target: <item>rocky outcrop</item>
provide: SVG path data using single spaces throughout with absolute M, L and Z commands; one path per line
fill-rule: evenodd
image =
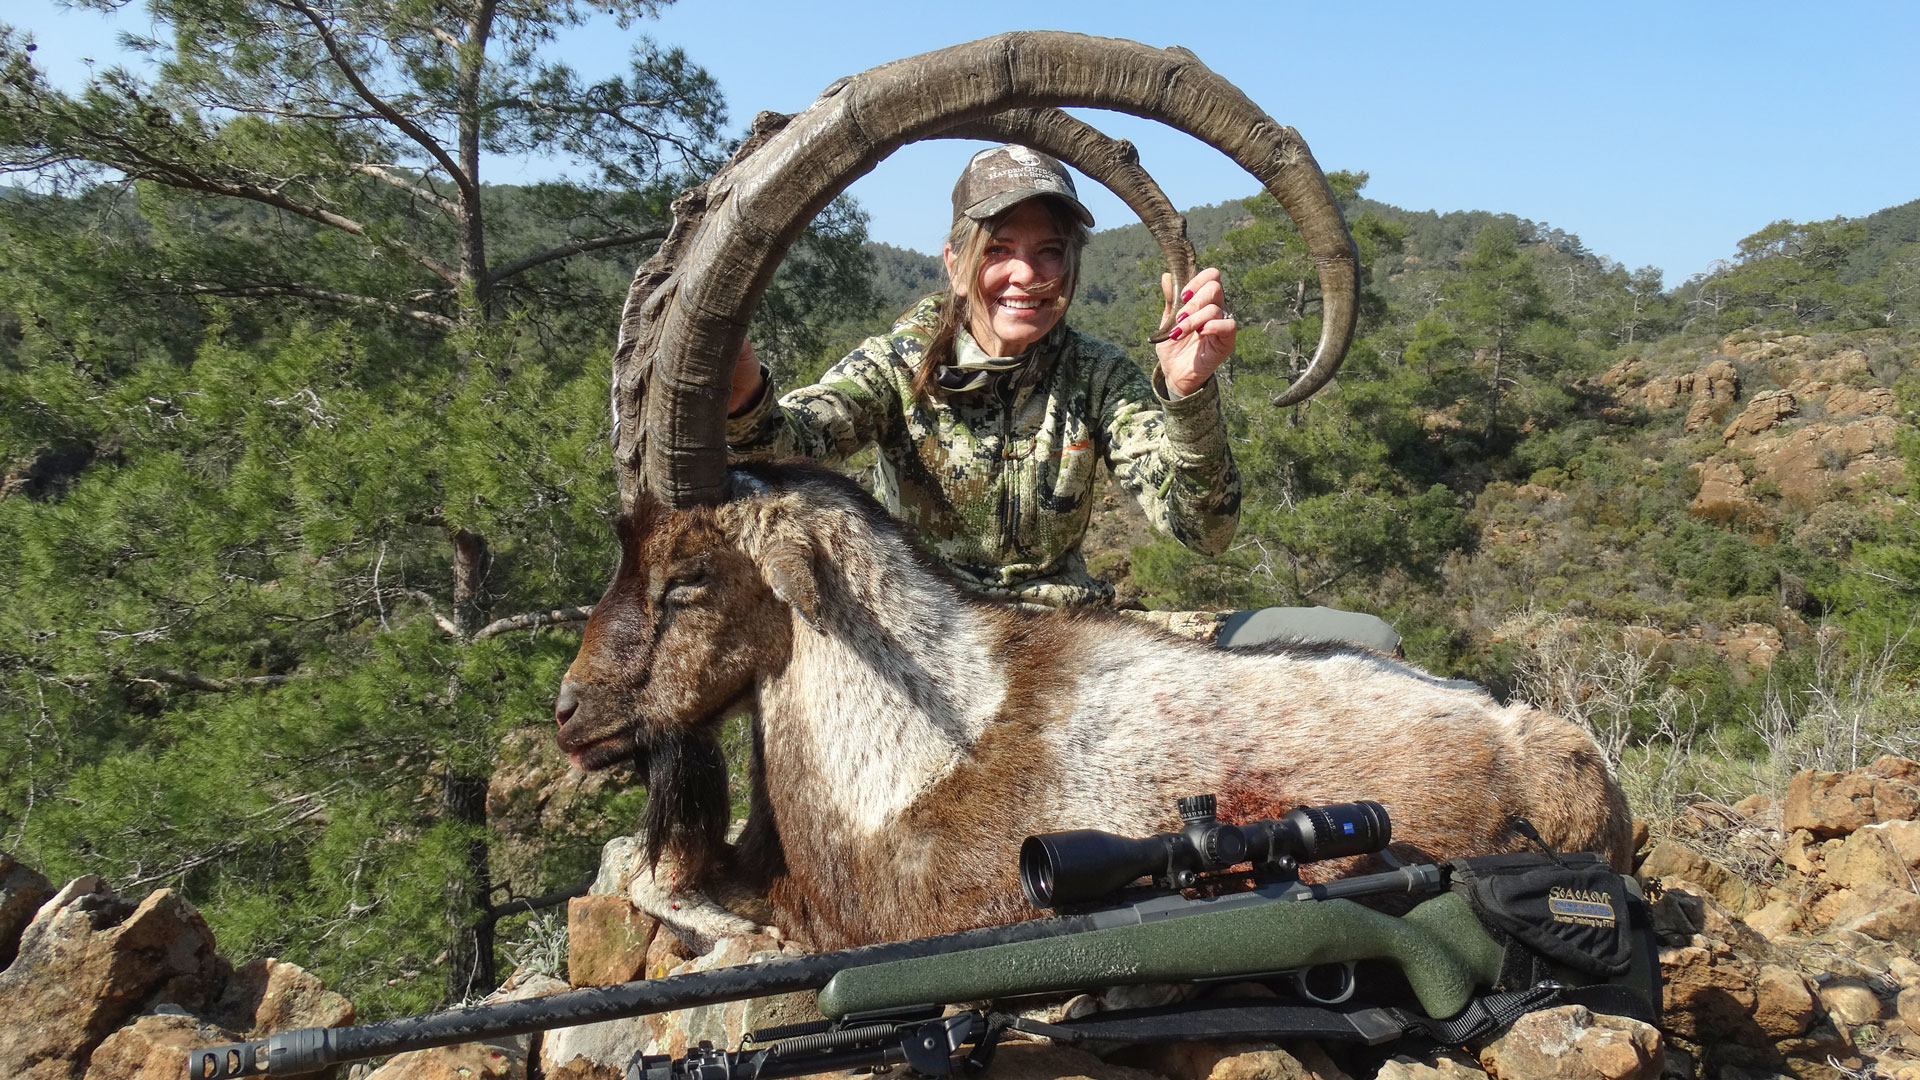
M 1692 464 L 1701 486 L 1689 509 L 1699 518 L 1768 533 L 1785 518 L 1779 503 L 1792 513 L 1805 513 L 1835 498 L 1857 499 L 1900 488 L 1905 464 L 1895 445 L 1902 426 L 1897 396 L 1865 351 L 1872 343 L 1836 349 L 1837 342 L 1792 334 L 1734 335 L 1721 342 L 1717 352 L 1691 351 L 1669 359 L 1628 358 L 1617 363 L 1597 380 L 1621 403 L 1609 416 L 1634 406 L 1655 410 L 1688 408 L 1685 433 L 1718 431 L 1727 452 Z M 1676 372 L 1673 368 L 1687 363 L 1697 367 Z
M 1689 411 L 1683 428 L 1689 433 L 1699 431 L 1727 412 L 1740 396 L 1741 386 L 1738 371 L 1724 359 L 1714 359 L 1697 371 L 1657 376 L 1649 374 L 1643 360 L 1623 360 L 1601 376 L 1599 383 L 1614 390 L 1615 398 L 1625 405 L 1639 405 L 1649 409 L 1664 410 L 1685 404 Z
M 1798 414 L 1798 403 L 1793 393 L 1787 390 L 1775 390 L 1755 396 L 1741 413 L 1723 432 L 1723 441 L 1732 442 L 1741 437 L 1755 435 L 1773 428 L 1781 421 Z
M 1888 757 L 1851 772 L 1805 771 L 1794 776 L 1778 805 L 1763 796 L 1677 822 L 1674 834 L 1653 845 L 1640 866 L 1641 878 L 1662 894 L 1655 910 L 1663 941 L 1661 960 L 1667 981 L 1665 1023 L 1676 1049 L 1704 1076 L 1791 1075 L 1808 1077 L 1920 1075 L 1920 1031 L 1898 1013 L 1902 998 L 1920 1007 L 1920 888 L 1920 762 Z
M 173 890 L 156 890 L 137 903 L 120 898 L 98 877 L 79 877 L 40 904 L 17 937 L 17 952 L 0 976 L 0 1062 L 11 1067 L 7 1075 L 32 1080 L 112 1080 L 179 1075 L 188 1049 L 261 1036 L 290 1028 L 348 1024 L 354 1017 L 352 1005 L 297 966 L 263 959 L 237 969 L 216 954 L 212 934 L 198 912 Z M 33 895 L 37 876 L 7 860 L 13 871 L 0 880 L 16 883 L 20 892 L 0 894 L 0 911 L 9 895 Z M 15 946 L 14 934 L 0 940 Z
M 496 839 L 490 856 L 494 881 L 540 881 L 543 855 L 557 847 L 592 841 L 583 830 L 601 819 L 597 813 L 580 811 L 608 790 L 636 785 L 629 765 L 587 773 L 572 768 L 546 727 L 516 727 L 503 736 L 498 745 L 486 795 L 487 824 Z
M 36 870 L 21 864 L 9 853 L 0 852 L 0 970 L 11 964 L 16 954 L 20 936 L 42 904 L 55 893 L 50 882 Z
M 1690 468 L 1699 478 L 1699 487 L 1688 509 L 1693 516 L 1707 520 L 1733 525 L 1759 525 L 1768 519 L 1768 510 L 1754 493 L 1745 472 L 1738 463 L 1727 461 L 1707 461 L 1693 464 Z

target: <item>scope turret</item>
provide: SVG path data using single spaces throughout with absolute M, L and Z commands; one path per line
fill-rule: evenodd
M 1152 877 L 1163 888 L 1186 889 L 1198 883 L 1200 876 L 1251 862 L 1259 875 L 1292 877 L 1299 864 L 1380 851 L 1391 841 L 1391 827 L 1386 810 L 1377 802 L 1365 801 L 1319 807 L 1296 807 L 1281 819 L 1234 825 L 1217 822 L 1213 795 L 1183 797 L 1178 806 L 1183 823 L 1181 830 L 1137 839 L 1091 829 L 1038 834 L 1025 839 L 1018 859 L 1022 886 L 1030 904 L 1043 909 L 1084 904 L 1110 896 L 1140 878 Z

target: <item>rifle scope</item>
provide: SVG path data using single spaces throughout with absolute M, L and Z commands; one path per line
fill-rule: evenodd
M 1151 877 L 1162 887 L 1185 890 L 1198 882 L 1200 875 L 1251 862 L 1256 873 L 1293 878 L 1297 864 L 1378 852 L 1391 840 L 1391 825 L 1385 808 L 1377 802 L 1364 801 L 1319 807 L 1297 807 L 1281 819 L 1234 825 L 1217 822 L 1214 794 L 1184 797 L 1177 802 L 1184 826 L 1179 831 L 1135 839 L 1097 830 L 1074 830 L 1030 836 L 1023 843 L 1018 862 L 1025 897 L 1036 907 L 1044 909 L 1089 903 L 1107 897 L 1140 878 Z

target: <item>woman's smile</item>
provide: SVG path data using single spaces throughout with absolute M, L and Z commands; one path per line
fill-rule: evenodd
M 1017 206 L 993 232 L 973 288 L 964 290 L 955 282 L 955 292 L 973 299 L 969 329 L 979 346 L 991 356 L 1018 356 L 1047 335 L 1061 319 L 1066 308 L 1062 293 L 1067 260 L 1066 242 L 1053 215 L 1037 198 Z

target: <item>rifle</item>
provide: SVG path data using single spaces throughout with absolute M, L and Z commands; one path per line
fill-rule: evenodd
M 1284 819 L 1232 826 L 1215 820 L 1213 795 L 1181 799 L 1182 830 L 1139 839 L 1086 830 L 1028 837 L 1019 856 L 1022 888 L 1034 906 L 1065 913 L 1026 922 L 746 965 L 336 1029 L 311 1028 L 189 1053 L 191 1080 L 302 1073 L 361 1058 L 798 991 L 817 990 L 823 1022 L 750 1033 L 738 1052 L 701 1045 L 679 1059 L 647 1056 L 629 1067 L 629 1080 L 766 1080 L 838 1069 L 902 1063 L 931 1078 L 983 1067 L 1008 1029 L 1068 1042 L 1120 1043 L 1183 1040 L 1306 1038 L 1379 1044 L 1414 1035 L 1456 1044 L 1503 1026 L 1527 1011 L 1564 1000 L 1655 1021 L 1660 998 L 1657 957 L 1646 909 L 1633 887 L 1593 856 L 1497 856 L 1403 866 L 1384 853 L 1392 830 L 1384 807 L 1368 802 L 1292 810 Z M 1103 1013 L 1051 1024 L 975 1008 L 943 1015 L 942 1005 L 1088 988 L 1163 982 L 1243 983 L 1278 980 L 1296 998 L 1207 999 L 1158 1008 Z M 1302 863 L 1377 853 L 1393 869 L 1311 885 L 1298 880 Z M 1546 940 L 1528 932 L 1530 898 L 1538 896 L 1575 930 Z M 1352 902 L 1392 894 L 1429 897 L 1398 918 Z M 1366 997 L 1407 1004 L 1355 1004 L 1360 982 L 1379 983 Z M 1218 894 L 1251 878 L 1253 889 Z

